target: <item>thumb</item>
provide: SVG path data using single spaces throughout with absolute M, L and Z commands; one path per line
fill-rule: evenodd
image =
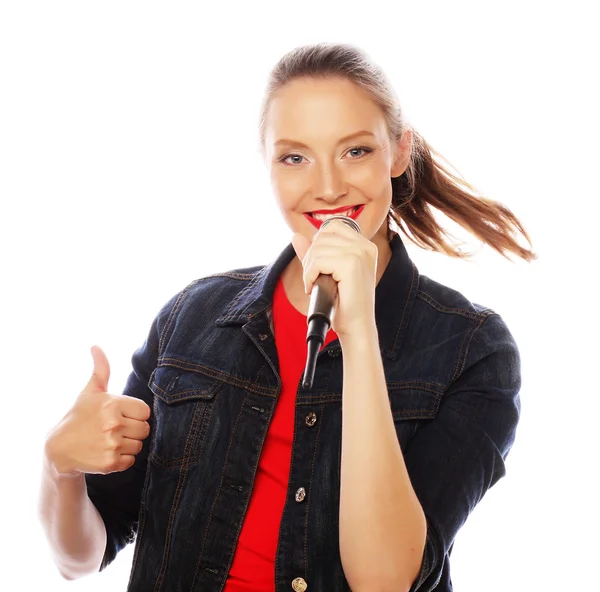
M 307 251 L 312 244 L 310 240 L 300 233 L 295 233 L 292 237 L 291 241 L 295 251 L 297 255 L 301 262 L 303 261 Z
M 88 387 L 101 392 L 107 392 L 108 388 L 108 383 L 110 375 L 110 367 L 108 359 L 102 349 L 99 346 L 95 345 L 91 347 L 91 353 L 93 358 L 94 364 L 93 374 L 88 383 Z

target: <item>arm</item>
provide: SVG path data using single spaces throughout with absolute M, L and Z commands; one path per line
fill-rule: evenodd
M 98 567 L 100 571 L 106 568 L 126 545 L 134 541 L 137 533 L 139 512 L 151 441 L 151 437 L 147 437 L 143 442 L 141 451 L 136 455 L 134 464 L 126 470 L 104 474 L 96 473 L 85 473 L 84 477 L 87 495 L 101 518 L 106 529 L 106 536 L 102 559 Z M 132 371 L 129 376 L 123 391 L 124 395 L 141 399 L 152 409 L 152 394 L 147 385 L 150 374 L 157 364 L 158 335 L 155 320 L 147 340 L 132 356 Z M 148 421 L 151 434 L 155 428 L 154 418 L 151 411 Z
M 49 543 L 52 556 L 61 574 L 67 579 L 75 579 L 103 568 L 116 553 L 116 541 L 124 540 L 124 531 L 131 531 L 136 518 L 144 475 L 148 444 L 141 438 L 147 438 L 150 422 L 133 419 L 135 415 L 148 419 L 150 411 L 148 404 L 141 406 L 137 399 L 143 395 L 136 373 L 142 364 L 143 348 L 133 355 L 134 371 L 128 381 L 124 396 L 105 393 L 108 377 L 102 373 L 109 368 L 95 365 L 93 377 L 62 421 L 49 432 L 44 449 L 44 462 L 38 510 L 39 517 Z M 135 403 L 133 411 L 130 403 Z
M 45 449 L 39 509 L 40 519 L 51 547 L 54 560 L 62 576 L 70 580 L 98 571 L 106 544 L 106 531 L 101 517 L 88 497 L 83 473 L 73 476 L 60 474 L 50 459 L 51 453 Z
M 456 534 L 484 495 L 505 473 L 504 461 L 513 443 L 520 412 L 520 357 L 516 343 L 500 316 L 494 313 L 486 317 L 474 333 L 456 378 L 443 396 L 435 418 L 424 423 L 418 430 L 405 451 L 405 459 L 411 480 L 427 519 L 427 536 L 423 564 L 410 592 L 428 592 L 434 589 L 441 576 Z
M 73 467 L 61 466 L 61 455 L 53 449 L 56 439 L 48 437 L 45 448 L 44 464 L 39 501 L 38 514 L 50 545 L 53 558 L 61 574 L 67 579 L 74 579 L 105 568 L 125 545 L 133 541 L 137 532 L 137 524 L 151 438 L 145 437 L 141 451 L 135 455 L 135 462 L 125 470 L 114 467 L 89 473 L 83 472 L 88 469 L 73 471 Z M 124 396 L 140 399 L 152 409 L 152 393 L 147 385 L 150 375 L 157 364 L 160 340 L 165 337 L 163 327 L 168 329 L 171 316 L 182 293 L 178 293 L 165 304 L 153 322 L 148 336 L 143 345 L 135 351 L 132 357 L 132 369 L 123 392 Z M 68 443 L 71 450 L 85 448 L 79 439 Z M 151 413 L 149 419 L 150 431 L 154 429 L 154 420 Z
M 344 570 L 353 589 L 431 591 L 437 585 L 456 534 L 487 490 L 505 474 L 504 461 L 513 443 L 519 415 L 520 359 L 516 343 L 499 315 L 491 313 L 474 332 L 461 369 L 443 397 L 435 418 L 422 424 L 402 455 L 392 443 L 390 432 L 391 413 L 386 395 L 387 414 L 383 411 L 381 377 L 372 339 L 368 340 L 370 353 L 360 355 L 360 345 L 345 345 L 344 358 L 342 485 L 340 496 L 340 548 Z M 421 517 L 426 519 L 426 536 L 423 550 Z M 417 553 L 419 567 L 414 571 L 415 550 L 424 551 L 422 556 Z M 364 393 L 369 393 L 371 405 L 365 405 Z M 419 507 L 414 504 L 413 494 L 418 498 Z
M 426 523 L 425 516 L 411 483 L 396 433 L 386 385 L 376 328 L 372 327 L 363 331 L 363 338 L 342 342 L 344 360 L 342 406 L 343 412 L 340 506 L 340 553 L 345 574 L 352 589 L 357 592 L 400 591 L 407 592 L 420 571 L 426 536 Z

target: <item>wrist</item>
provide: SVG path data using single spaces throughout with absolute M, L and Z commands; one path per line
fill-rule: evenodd
M 75 469 L 71 466 L 62 458 L 57 449 L 55 437 L 51 436 L 47 438 L 44 447 L 44 463 L 46 468 L 54 479 L 70 479 L 75 478 L 84 473 Z
M 357 346 L 362 347 L 367 346 L 373 343 L 379 345 L 378 331 L 374 319 L 373 322 L 358 323 L 348 331 L 338 335 L 340 346 L 348 348 Z

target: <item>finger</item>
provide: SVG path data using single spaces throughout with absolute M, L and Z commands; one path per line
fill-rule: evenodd
M 303 261 L 304 268 L 308 262 L 316 256 L 322 254 L 324 249 L 328 249 L 328 254 L 333 249 L 340 255 L 351 250 L 359 251 L 362 247 L 362 243 L 357 241 L 358 235 L 353 236 L 348 236 L 335 233 L 324 233 L 323 235 L 317 236 L 308 250 Z
M 341 253 L 339 246 L 331 245 L 323 245 L 322 247 L 309 255 L 303 273 L 303 280 L 305 287 L 305 292 L 310 295 L 314 283 L 320 274 L 332 275 L 335 281 L 339 282 L 345 274 L 344 270 L 350 262 L 361 258 L 360 250 L 347 248 Z
M 142 421 L 125 417 L 122 420 L 122 426 L 119 430 L 123 437 L 139 440 L 144 440 L 150 433 L 150 427 L 147 421 Z
M 121 455 L 118 464 L 116 471 L 123 471 L 129 468 L 134 465 L 135 459 L 135 455 Z
M 150 407 L 143 401 L 137 398 L 124 395 L 113 395 L 121 400 L 121 412 L 124 417 L 142 421 L 148 420 L 150 416 Z
M 344 223 L 340 221 L 335 221 L 322 228 L 315 234 L 312 241 L 313 243 L 321 239 L 326 236 L 336 235 L 340 237 L 344 237 L 356 240 L 361 235 Z
M 99 392 L 107 392 L 108 388 L 108 383 L 110 375 L 110 366 L 107 357 L 101 348 L 97 345 L 93 345 L 90 350 L 93 358 L 93 362 L 94 366 L 92 375 L 86 387 Z
M 321 235 L 315 235 L 315 239 L 306 252 L 302 262 L 303 268 L 306 268 L 309 263 L 317 256 L 322 254 L 324 249 L 330 249 L 326 252 L 330 254 L 332 249 L 339 254 L 357 245 L 356 241 L 349 237 L 334 233 L 329 233 Z
M 312 292 L 313 286 L 319 275 L 331 275 L 335 281 L 339 281 L 338 277 L 336 277 L 336 270 L 339 276 L 339 257 L 319 257 L 318 259 L 308 264 L 303 274 L 303 279 L 306 293 L 309 294 Z
M 119 447 L 119 451 L 121 455 L 137 455 L 142 449 L 143 445 L 142 441 L 135 439 L 123 438 Z

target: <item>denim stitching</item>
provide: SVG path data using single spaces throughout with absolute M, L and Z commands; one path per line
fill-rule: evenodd
M 245 310 L 252 304 L 256 303 L 256 300 L 251 303 L 242 310 L 234 313 L 233 310 L 239 300 L 251 290 L 262 278 L 269 270 L 268 266 L 265 266 L 257 272 L 248 285 L 242 290 L 238 294 L 226 309 L 221 317 L 222 321 L 232 321 L 241 315 L 243 315 Z M 263 311 L 259 311 L 256 313 L 248 315 L 249 318 Z
M 230 272 L 222 272 L 213 274 L 206 276 L 202 279 L 217 277 L 228 277 L 234 279 L 246 280 L 250 280 L 255 277 L 258 272 L 250 273 L 236 273 L 232 271 Z
M 203 559 L 205 546 L 206 546 L 206 541 L 212 520 L 212 517 L 220 495 L 223 485 L 224 474 L 225 474 L 231 449 L 232 443 L 236 429 L 248 398 L 248 393 L 246 393 L 244 400 L 241 405 L 237 418 L 232 430 L 228 448 L 226 453 L 225 460 L 221 473 L 221 478 L 218 490 L 214 500 L 208 520 L 205 528 L 203 541 L 192 583 L 192 590 L 194 587 L 199 569 Z
M 229 321 L 233 320 L 242 313 L 238 312 L 234 314 L 233 311 L 237 304 L 245 294 L 247 290 L 249 290 L 253 283 L 251 282 L 241 290 L 234 298 L 227 307 L 221 316 L 223 321 Z
M 187 476 L 187 470 L 189 467 L 189 463 L 185 463 L 182 467 L 179 473 L 177 486 L 174 497 L 173 503 L 171 507 L 165 540 L 165 546 L 160 571 L 154 588 L 155 592 L 159 592 L 166 574 L 166 570 L 168 561 L 168 556 L 171 546 L 175 515 L 178 509 L 183 489 L 183 484 Z M 193 435 L 195 428 L 199 420 L 198 418 L 201 405 L 196 404 L 194 411 L 194 415 L 192 419 L 192 425 L 188 433 L 184 450 L 184 457 L 188 457 L 191 444 L 189 443 L 195 439 Z M 202 416 L 204 416 L 205 406 L 202 406 Z
M 158 355 L 159 357 L 163 349 L 167 333 L 171 326 L 180 305 L 182 301 L 186 296 L 188 291 L 193 285 L 200 280 L 194 280 L 180 292 L 168 316 L 165 326 L 161 332 L 159 339 L 158 348 Z
M 489 315 L 480 317 L 478 324 L 471 327 L 467 332 L 461 343 L 461 345 L 457 362 L 451 381 L 452 382 L 458 378 L 464 369 L 468 355 L 468 351 L 474 335 L 487 319 Z
M 401 409 L 395 410 L 392 409 L 392 413 L 393 419 L 397 419 L 398 421 L 420 419 L 429 419 L 433 418 L 436 414 L 437 409 L 440 405 L 437 405 L 433 408 L 427 408 L 412 410 L 405 410 Z
M 194 413 L 188 434 L 188 440 L 192 432 L 198 434 L 193 437 L 202 444 L 203 440 L 201 436 L 203 426 L 205 429 L 212 416 L 213 406 L 198 400 L 195 406 Z M 186 465 L 190 466 L 197 463 L 201 459 L 202 447 L 194 454 L 188 454 L 186 457 L 187 439 L 184 448 L 184 456 L 180 458 L 174 459 L 169 461 L 163 458 L 155 452 L 151 452 L 150 459 L 156 464 L 165 469 L 182 468 Z M 196 421 L 197 411 L 201 406 L 202 408 L 200 421 Z
M 431 383 L 419 381 L 402 381 L 398 382 L 390 382 L 386 383 L 388 390 L 422 390 L 437 395 L 442 395 L 445 391 L 447 387 L 439 383 Z M 332 402 L 341 398 L 343 394 L 339 393 L 320 393 L 315 395 L 303 394 L 298 403 L 303 405 L 315 403 L 315 401 Z
M 252 475 L 253 483 L 255 480 L 258 469 L 260 462 L 260 454 L 256 457 L 256 462 L 254 466 Z M 245 518 L 251 498 L 252 492 L 250 492 L 250 497 L 248 497 L 243 513 L 243 517 Z M 235 548 L 233 548 L 228 558 L 229 565 L 231 566 L 235 552 Z M 239 536 L 243 527 L 243 519 L 242 520 L 236 534 L 236 538 L 239 542 Z M 271 410 L 271 414 L 269 419 L 269 423 L 272 419 L 274 411 L 274 406 Z M 247 396 L 242 404 L 242 409 L 245 408 Z M 226 582 L 226 578 L 223 581 L 224 584 Z M 256 409 L 253 405 L 251 408 Z M 265 411 L 264 408 L 261 413 Z
M 223 320 L 230 320 L 243 313 L 243 311 L 239 312 L 234 315 L 233 310 L 236 306 L 239 300 L 249 292 L 258 282 L 264 272 L 266 268 L 262 268 L 253 276 L 248 285 L 243 288 L 230 303 L 225 310 L 222 316 Z
M 475 321 L 479 321 L 482 317 L 486 318 L 486 312 L 475 312 L 460 308 L 450 308 L 443 305 L 438 302 L 429 294 L 419 289 L 417 296 L 429 304 L 438 311 L 446 313 L 452 313 L 460 315 Z
M 297 436 L 296 421 L 294 421 L 294 429 L 292 445 L 292 452 L 290 462 L 290 477 L 291 475 L 291 470 L 294 465 L 294 461 L 296 454 L 296 450 Z M 278 539 L 276 548 L 275 567 L 275 589 L 277 590 L 279 586 L 279 579 L 277 569 L 277 555 L 280 547 L 282 531 L 280 527 L 278 535 Z M 289 497 L 290 479 L 288 479 L 288 484 L 282 514 L 282 522 L 289 504 Z M 298 385 L 296 390 L 294 415 L 296 415 L 296 403 L 298 399 Z
M 210 388 L 203 389 L 197 388 L 192 388 L 183 390 L 179 390 L 174 394 L 168 392 L 161 388 L 159 384 L 154 380 L 152 380 L 152 383 L 156 388 L 162 394 L 169 399 L 175 399 L 174 395 L 180 395 L 185 393 L 189 393 L 196 392 L 202 394 L 211 395 L 215 393 L 216 389 L 221 388 L 222 384 L 217 383 L 213 384 Z
M 313 457 L 311 467 L 311 473 L 309 483 L 311 484 L 307 498 L 305 527 L 304 536 L 304 553 L 305 573 L 308 577 L 308 564 L 307 537 L 309 517 L 309 510 L 311 497 L 315 463 L 316 457 L 316 451 L 317 451 L 321 425 L 324 421 L 320 420 L 315 439 Z M 319 411 L 322 419 L 324 413 L 324 409 L 322 405 Z
M 339 403 L 342 399 L 342 394 L 331 393 L 333 394 L 307 395 L 303 395 L 302 400 L 297 402 L 297 406 L 307 406 L 316 404 L 321 403 Z
M 436 394 L 441 394 L 445 389 L 445 385 L 438 383 L 433 383 L 422 381 L 414 381 L 400 381 L 388 382 L 386 383 L 389 389 L 397 390 L 398 389 L 412 389 L 416 388 L 420 390 L 424 390 Z
M 201 373 L 210 377 L 219 379 L 228 384 L 245 389 L 260 395 L 267 395 L 276 396 L 276 388 L 267 387 L 263 387 L 241 379 L 235 378 L 230 375 L 199 364 L 184 362 L 176 358 L 166 357 L 159 358 L 159 365 L 168 365 L 186 370 L 194 370 L 201 371 Z M 163 362 L 170 362 L 167 364 L 163 364 Z
M 396 334 L 392 348 L 392 351 L 395 351 L 400 336 L 403 332 L 404 326 L 404 320 L 406 312 L 410 305 L 412 304 L 413 300 L 410 296 L 413 292 L 413 288 L 417 279 L 418 281 L 418 274 L 416 266 L 412 262 L 412 270 L 411 285 L 409 290 L 409 294 L 405 302 L 405 305 L 403 309 L 401 319 Z

